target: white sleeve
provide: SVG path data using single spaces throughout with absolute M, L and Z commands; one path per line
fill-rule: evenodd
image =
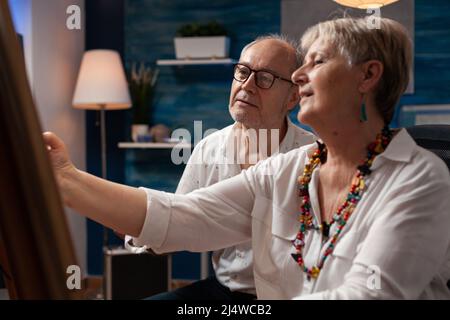
M 197 190 L 185 195 L 171 194 L 159 191 L 143 188 L 147 194 L 147 214 L 141 234 L 137 238 L 133 238 L 133 243 L 138 246 L 146 245 L 158 253 L 186 250 L 196 252 L 216 250 L 250 240 L 251 236 L 251 213 L 255 196 L 246 174 L 241 174 L 208 187 Z
M 186 165 L 181 178 L 179 182 L 176 190 L 176 194 L 186 194 L 198 189 L 201 187 L 200 180 L 202 179 L 201 174 L 204 167 L 203 160 L 203 147 L 205 143 L 203 139 L 194 149 Z
M 182 176 L 179 182 L 176 190 L 176 194 L 186 194 L 200 188 L 200 173 L 203 168 L 202 159 L 202 152 L 204 144 L 203 139 L 194 149 L 189 159 Z M 148 252 L 147 246 L 137 246 L 133 240 L 132 236 L 126 235 L 124 239 L 124 247 L 128 250 L 133 253 L 143 253 Z
M 302 297 L 298 299 L 417 299 L 427 286 L 443 267 L 450 244 L 450 185 L 448 172 L 441 171 L 442 175 L 427 173 L 427 170 L 422 170 L 417 175 L 411 176 L 409 181 L 390 191 L 383 209 L 370 227 L 360 250 L 353 262 L 352 268 L 345 276 L 344 284 L 333 290 L 329 290 Z M 369 275 L 368 270 L 380 271 L 380 278 L 379 287 L 369 284 Z

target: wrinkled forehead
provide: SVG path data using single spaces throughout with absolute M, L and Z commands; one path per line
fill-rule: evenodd
M 275 40 L 263 40 L 248 48 L 242 53 L 239 62 L 247 65 L 256 70 L 265 69 L 274 71 L 280 74 L 288 76 L 296 69 L 296 57 L 294 48 L 293 48 L 282 42 Z

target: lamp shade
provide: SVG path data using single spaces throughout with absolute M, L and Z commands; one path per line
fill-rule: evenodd
M 107 50 L 91 50 L 85 52 L 82 61 L 79 73 L 73 100 L 73 107 L 80 109 L 91 109 L 96 110 L 100 109 L 111 110 L 126 109 L 131 107 L 131 101 L 127 82 L 120 56 L 117 51 Z
M 399 0 L 333 0 L 336 2 L 342 5 L 355 8 L 363 9 L 374 8 L 378 8 L 395 2 Z

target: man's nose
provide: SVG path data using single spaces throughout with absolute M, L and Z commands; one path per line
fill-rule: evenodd
M 243 80 L 241 87 L 245 90 L 254 93 L 256 90 L 256 76 L 254 72 L 251 72 L 251 73 L 248 78 L 244 81 Z

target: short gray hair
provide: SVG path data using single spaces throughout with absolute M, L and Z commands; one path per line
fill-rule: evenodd
M 303 61 L 303 57 L 300 49 L 299 42 L 292 39 L 285 35 L 281 34 L 272 33 L 272 34 L 263 35 L 258 37 L 253 41 L 248 44 L 243 48 L 241 52 L 241 56 L 248 49 L 255 44 L 264 40 L 276 40 L 281 42 L 287 45 L 288 46 L 292 47 L 295 53 L 295 66 L 293 66 L 293 71 L 294 71 L 300 67 L 301 67 Z
M 381 62 L 385 68 L 374 94 L 375 105 L 386 124 L 391 122 L 397 102 L 408 86 L 412 60 L 412 45 L 406 29 L 399 23 L 393 20 L 385 18 L 380 18 L 380 29 L 372 29 L 368 18 L 358 18 L 346 17 L 322 22 L 311 27 L 303 34 L 301 41 L 301 48 L 303 55 L 307 52 L 313 43 L 318 39 L 331 42 L 336 52 L 348 60 L 349 65 L 356 65 L 373 59 Z

